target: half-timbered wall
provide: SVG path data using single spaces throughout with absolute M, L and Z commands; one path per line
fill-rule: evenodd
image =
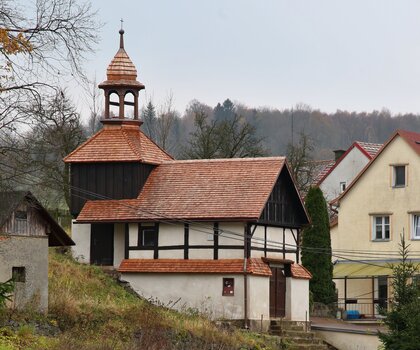
M 40 216 L 36 209 L 32 207 L 30 203 L 24 203 L 20 204 L 7 220 L 3 226 L 0 230 L 1 233 L 5 233 L 17 235 L 30 236 L 46 236 L 49 230 L 49 226 Z
M 129 258 L 144 258 L 148 259 L 157 258 L 194 259 L 211 259 L 234 258 L 242 258 L 244 254 L 243 241 L 244 223 L 220 223 L 204 222 L 195 224 L 165 223 L 153 224 L 149 223 L 129 224 L 129 244 L 127 248 Z M 142 228 L 150 228 L 156 227 L 157 240 L 155 245 L 143 245 L 141 241 L 141 232 Z M 224 234 L 222 230 L 227 230 Z
M 111 163 L 71 163 L 71 214 L 75 217 L 79 214 L 87 199 L 101 199 L 101 195 L 105 199 L 125 199 L 136 198 L 139 194 L 145 183 L 150 173 L 154 169 L 154 165 L 132 162 L 123 163 L 121 162 L 115 162 Z
M 251 234 L 253 231 L 251 246 L 251 258 L 262 257 L 266 257 L 282 259 L 287 259 L 297 261 L 298 231 L 297 229 L 279 227 L 261 226 L 257 225 L 255 230 L 251 226 Z
M 170 223 L 120 223 L 114 224 L 114 266 L 118 266 L 122 258 L 131 259 L 230 259 L 248 257 L 267 257 L 293 260 L 298 261 L 297 247 L 298 235 L 298 229 L 284 228 L 266 225 L 249 224 L 241 222 L 197 222 L 188 224 L 176 222 Z M 83 261 L 89 262 L 89 249 L 91 224 L 73 224 L 72 236 L 77 246 L 73 248 L 74 255 Z M 252 236 L 249 244 L 244 246 L 244 235 Z M 142 237 L 145 231 L 147 236 Z
M 262 213 L 259 222 L 265 224 L 270 224 L 284 227 L 299 228 L 308 223 L 307 219 L 294 184 L 287 168 L 284 167 L 270 195 Z

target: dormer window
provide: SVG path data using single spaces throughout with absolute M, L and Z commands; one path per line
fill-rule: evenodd
M 346 187 L 346 182 L 340 182 L 340 193 L 343 193 L 345 191 Z
M 406 185 L 406 165 L 393 165 L 392 174 L 392 187 L 396 188 L 401 187 L 405 187 Z

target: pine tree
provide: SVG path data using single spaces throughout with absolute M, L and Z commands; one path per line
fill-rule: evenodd
M 312 293 L 314 301 L 326 304 L 330 304 L 336 300 L 335 287 L 332 280 L 333 276 L 333 267 L 331 259 L 331 243 L 329 225 L 329 218 L 326 203 L 322 191 L 317 187 L 309 188 L 305 203 L 307 211 L 311 219 L 311 225 L 305 229 L 302 234 L 302 263 L 311 273 L 313 277 L 310 282 L 310 290 Z
M 390 306 L 390 311 L 382 310 L 382 314 L 386 317 L 384 321 L 389 330 L 387 333 L 380 333 L 379 337 L 386 350 L 414 350 L 419 349 L 420 339 L 419 324 L 420 326 L 420 296 L 419 287 L 412 278 L 419 273 L 419 265 L 411 263 L 408 259 L 409 252 L 403 235 L 402 234 L 400 246 L 400 263 L 391 266 L 393 271 L 392 284 L 392 288 L 394 292 L 394 296 Z
M 142 117 L 144 124 L 143 130 L 152 140 L 156 140 L 156 121 L 157 119 L 155 106 L 153 105 L 152 101 L 149 100 L 148 104 L 147 104 L 146 108 L 143 109 L 142 113 Z

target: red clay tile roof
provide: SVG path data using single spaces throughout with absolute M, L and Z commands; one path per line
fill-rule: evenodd
M 335 164 L 335 159 L 330 159 L 332 160 L 323 160 L 313 161 L 312 164 L 314 167 L 314 177 L 313 184 L 316 185 L 322 180 L 329 171 Z
M 359 145 L 369 156 L 370 159 L 372 159 L 378 152 L 383 145 L 383 144 L 374 143 L 370 143 L 358 141 L 355 141 L 355 144 Z
M 399 136 L 408 143 L 408 144 L 420 157 L 420 133 L 402 130 L 396 130 L 394 134 L 385 142 L 378 152 L 374 157 L 362 170 L 346 189 L 342 194 L 335 199 L 330 202 L 331 204 L 338 203 L 354 186 L 367 170 L 376 160 L 380 155 L 397 136 Z
M 131 200 L 103 200 L 87 201 L 77 219 L 78 222 L 117 221 L 131 221 L 169 219 L 186 219 L 207 220 L 211 219 L 228 220 L 255 220 L 259 218 L 267 200 L 285 163 L 285 157 L 267 157 L 261 158 L 173 161 L 164 162 L 153 170 L 149 177 L 138 198 Z
M 295 263 L 291 265 L 291 269 L 292 277 L 298 279 L 310 279 L 312 278 L 312 274 L 303 266 L 299 264 Z
M 136 162 L 136 161 L 153 164 L 159 164 L 164 161 L 174 159 L 152 141 L 139 129 L 138 125 L 127 125 L 122 122 L 122 124 L 112 125 L 107 125 L 63 159 L 66 163 L 79 162 Z
M 396 134 L 399 134 L 413 149 L 419 156 L 420 154 L 420 133 L 402 130 L 397 130 Z
M 359 141 L 355 141 L 346 151 L 341 157 L 330 166 L 325 168 L 316 178 L 317 182 L 314 183 L 319 186 L 325 179 L 340 163 L 350 152 L 353 148 L 357 148 L 370 160 L 376 155 L 382 146 L 382 144 L 370 143 L 363 142 Z
M 242 274 L 244 271 L 244 259 L 221 259 L 217 260 L 195 259 L 186 260 L 182 259 L 126 259 L 121 262 L 118 272 L 127 273 L 194 273 L 217 274 Z M 247 260 L 247 273 L 254 275 L 265 276 L 271 276 L 271 271 L 268 265 L 258 258 L 252 258 Z

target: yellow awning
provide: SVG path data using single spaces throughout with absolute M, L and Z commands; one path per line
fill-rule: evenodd
M 333 274 L 334 278 L 342 278 L 346 277 L 350 278 L 355 277 L 362 277 L 383 276 L 392 275 L 392 269 L 390 269 L 388 264 L 384 263 L 343 263 L 337 262 L 334 266 Z

